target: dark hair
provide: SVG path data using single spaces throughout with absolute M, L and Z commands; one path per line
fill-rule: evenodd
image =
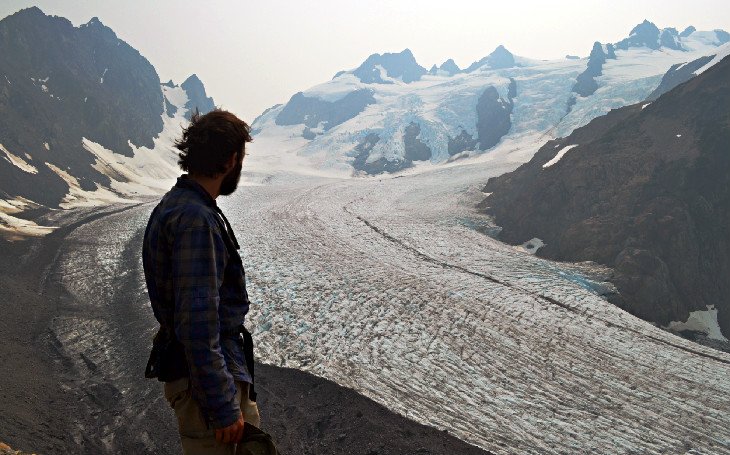
M 252 142 L 249 125 L 230 112 L 216 108 L 212 111 L 203 115 L 196 111 L 192 116 L 190 125 L 183 130 L 182 139 L 175 141 L 175 147 L 180 150 L 178 163 L 182 170 L 194 174 L 214 177 L 226 171 L 226 164 L 234 154 L 245 154 L 244 147 L 246 142 Z

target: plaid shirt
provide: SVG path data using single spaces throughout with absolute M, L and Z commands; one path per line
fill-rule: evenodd
M 246 364 L 242 340 L 237 330 L 243 323 L 250 304 L 246 291 L 244 269 L 236 248 L 226 247 L 235 244 L 235 238 L 227 232 L 222 213 L 209 193 L 197 183 L 184 174 L 153 210 L 146 229 L 143 245 L 143 263 L 148 291 L 154 315 L 162 327 L 171 328 L 185 349 L 193 395 L 211 428 L 221 428 L 236 422 L 240 409 L 235 399 L 235 381 L 252 382 Z

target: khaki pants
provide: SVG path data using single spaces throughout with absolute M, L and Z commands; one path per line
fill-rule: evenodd
M 184 378 L 164 384 L 164 396 L 174 410 L 177 417 L 182 447 L 184 455 L 232 455 L 236 454 L 236 444 L 226 444 L 218 443 L 215 438 L 215 430 L 207 428 L 200 409 L 196 401 L 192 398 L 189 379 Z M 239 401 L 244 420 L 248 424 L 259 427 L 260 423 L 259 413 L 256 403 L 249 400 L 248 393 L 248 383 L 236 381 L 236 400 Z

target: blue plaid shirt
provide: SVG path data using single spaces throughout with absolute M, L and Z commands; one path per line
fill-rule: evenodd
M 143 263 L 148 292 L 154 314 L 162 327 L 171 328 L 184 347 L 189 370 L 193 397 L 200 406 L 209 426 L 214 429 L 230 425 L 238 419 L 240 408 L 235 399 L 236 388 L 234 381 L 253 382 L 247 369 L 242 339 L 237 330 L 243 323 L 250 304 L 246 291 L 244 270 L 241 259 L 233 245 L 236 241 L 228 233 L 215 201 L 205 189 L 184 174 L 153 210 L 146 229 L 143 245 Z

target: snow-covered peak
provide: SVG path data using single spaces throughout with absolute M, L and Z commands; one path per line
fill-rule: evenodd
M 453 59 L 449 59 L 444 62 L 438 67 L 434 64 L 429 73 L 430 75 L 449 76 L 462 72 L 458 66 Z
M 215 105 L 212 98 L 208 97 L 204 86 L 201 80 L 196 74 L 192 74 L 180 86 L 186 93 L 188 100 L 185 106 L 188 112 L 186 115 L 187 120 L 191 118 L 191 114 L 197 111 L 204 114 L 214 109 Z
M 357 68 L 351 72 L 364 83 L 371 83 L 388 84 L 394 82 L 388 79 L 397 79 L 403 82 L 408 83 L 420 80 L 423 75 L 427 74 L 427 70 L 418 64 L 410 49 L 405 49 L 399 53 L 372 54 Z M 340 72 L 335 77 L 339 76 L 344 73 Z
M 647 47 L 651 49 L 658 49 L 660 46 L 660 29 L 653 23 L 645 19 L 644 21 L 633 28 L 627 38 L 615 44 L 618 49 L 627 50 L 631 47 Z
M 103 35 L 107 35 L 112 38 L 116 40 L 118 38 L 115 32 L 111 28 L 107 26 L 97 17 L 93 17 L 85 24 L 81 24 L 80 28 L 89 30 L 93 32 L 99 33 Z
M 492 53 L 471 65 L 464 71 L 468 73 L 483 67 L 486 67 L 490 69 L 498 69 L 511 68 L 515 66 L 515 58 L 513 54 L 506 49 L 503 45 L 499 45 Z
M 275 107 L 255 120 L 252 126 L 256 134 L 257 163 L 249 162 L 270 169 L 281 167 L 303 169 L 339 175 L 390 172 L 409 172 L 427 168 L 429 163 L 446 165 L 509 155 L 508 160 L 524 160 L 547 139 L 567 136 L 576 128 L 613 109 L 645 101 L 660 85 L 665 74 L 673 66 L 718 53 L 718 33 L 694 31 L 684 38 L 674 29 L 659 30 L 657 41 L 664 32 L 681 43 L 682 49 L 635 47 L 620 49 L 609 43 L 594 43 L 589 58 L 546 61 L 515 56 L 502 45 L 463 71 L 451 60 L 432 67 L 428 74 L 413 82 L 395 75 L 391 61 L 416 63 L 409 50 L 394 54 L 373 54 L 358 70 L 341 72 L 334 78 L 296 94 L 284 105 Z M 637 39 L 652 27 L 648 22 L 635 28 L 633 38 Z M 524 155 L 508 154 L 515 149 L 524 150 Z M 713 59 L 707 57 L 706 62 L 691 68 L 690 73 Z M 358 72 L 367 68 L 369 79 Z
M 696 31 L 696 29 L 695 27 L 690 25 L 684 31 L 680 33 L 680 37 L 682 38 L 686 37 L 690 35 Z
M 702 73 L 711 67 L 715 65 L 725 58 L 730 57 L 730 42 L 717 48 L 717 53 L 705 64 L 693 73 L 694 75 L 698 75 Z
M 696 49 L 699 43 L 703 45 L 711 45 L 718 46 L 730 41 L 730 34 L 721 29 L 705 32 L 697 31 L 696 27 L 690 26 L 680 33 L 673 27 L 669 27 L 660 29 L 653 23 L 645 19 L 642 23 L 634 27 L 628 37 L 615 44 L 616 49 L 624 50 L 628 50 L 632 48 L 647 48 L 653 50 L 677 50 L 684 51 Z

